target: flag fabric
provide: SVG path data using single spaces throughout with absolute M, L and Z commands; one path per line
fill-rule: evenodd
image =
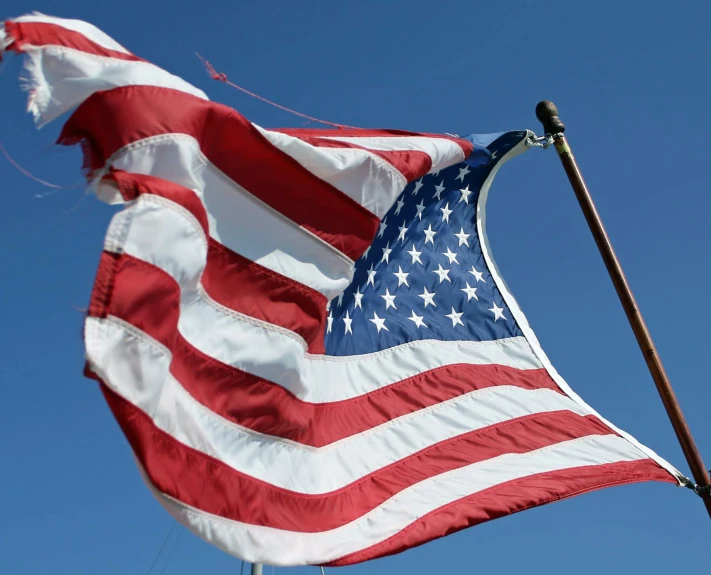
M 249 561 L 281 565 L 317 564 L 346 565 L 398 552 L 471 525 L 602 487 L 641 481 L 680 482 L 679 471 L 590 408 L 555 371 L 497 269 L 486 236 L 486 203 L 493 177 L 504 162 L 527 149 L 528 131 L 460 137 L 382 130 L 263 129 L 227 107 L 210 101 L 201 90 L 136 56 L 89 23 L 35 14 L 7 21 L 0 29 L 1 47 L 25 54 L 29 108 L 39 126 L 72 109 L 58 142 L 82 145 L 90 187 L 106 202 L 126 205 L 109 224 L 85 326 L 86 370 L 99 384 L 137 459 L 140 471 L 160 503 L 189 530 L 224 550 Z

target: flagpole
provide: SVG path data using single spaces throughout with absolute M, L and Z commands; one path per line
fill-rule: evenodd
M 263 565 L 259 563 L 253 563 L 251 569 L 251 575 L 263 575 Z
M 536 116 L 542 124 L 546 135 L 552 136 L 555 147 L 586 219 L 636 338 L 697 485 L 697 491 L 704 502 L 707 511 L 711 518 L 711 493 L 709 476 L 693 438 L 644 320 L 633 295 L 587 187 L 564 134 L 565 126 L 559 118 L 556 106 L 551 101 L 541 101 L 536 108 Z

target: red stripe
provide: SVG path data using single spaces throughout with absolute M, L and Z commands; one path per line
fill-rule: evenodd
M 209 237 L 209 226 L 207 212 L 202 202 L 196 193 L 189 189 L 170 181 L 152 176 L 134 173 L 129 173 L 122 170 L 111 169 L 102 179 L 102 184 L 112 182 L 116 185 L 125 201 L 131 201 L 137 199 L 140 195 L 147 194 L 157 195 L 176 203 L 191 213 L 197 220 L 202 228 L 205 235 Z
M 92 170 L 103 167 L 112 154 L 129 143 L 159 134 L 176 133 L 188 134 L 197 140 L 202 151 L 217 168 L 251 193 L 294 222 L 313 233 L 352 259 L 357 261 L 371 242 L 379 226 L 379 219 L 354 200 L 312 174 L 292 158 L 272 145 L 243 117 L 233 109 L 175 90 L 150 86 L 126 86 L 95 93 L 83 102 L 65 124 L 58 142 L 67 145 L 82 143 L 85 155 L 85 166 Z
M 202 276 L 202 284 L 209 296 L 222 305 L 251 317 L 285 328 L 301 336 L 307 342 L 307 352 L 314 354 L 323 354 L 325 350 L 324 338 L 325 332 L 327 298 L 322 294 L 262 266 L 235 253 L 214 240 L 209 239 L 207 264 Z
M 410 182 L 423 176 L 429 172 L 432 166 L 432 160 L 429 154 L 418 150 L 387 151 L 373 150 L 363 146 L 348 142 L 344 142 L 309 136 L 299 136 L 299 139 L 315 147 L 357 149 L 362 150 L 382 159 L 386 162 L 392 165 Z
M 103 178 L 115 182 L 125 200 L 132 200 L 143 194 L 152 194 L 171 200 L 188 210 L 199 222 L 208 238 L 208 250 L 206 266 L 201 279 L 203 287 L 212 299 L 228 308 L 244 314 L 287 329 L 299 335 L 307 342 L 309 353 L 319 354 L 324 352 L 324 332 L 327 298 L 319 292 L 264 267 L 230 250 L 209 236 L 209 228 L 206 211 L 198 196 L 191 190 L 159 178 L 115 170 Z M 140 285 L 142 278 L 138 263 L 133 266 L 139 276 L 126 281 Z
M 9 49 L 20 53 L 27 45 L 41 47 L 52 45 L 70 48 L 94 55 L 130 61 L 143 61 L 142 59 L 132 54 L 106 48 L 94 42 L 81 33 L 52 23 L 30 22 L 16 22 L 8 20 L 4 23 L 7 35 L 14 40 Z
M 88 310 L 88 316 L 104 318 L 108 315 L 108 309 L 113 297 L 114 289 L 114 282 L 116 274 L 117 266 L 121 258 L 120 254 L 103 251 L 100 257 L 97 272 L 95 278 Z
M 343 557 L 326 565 L 333 566 L 344 566 L 398 553 L 469 527 L 504 516 L 606 487 L 649 481 L 676 483 L 674 477 L 649 458 L 631 462 L 623 462 L 594 466 L 579 467 L 535 475 L 504 483 L 437 509 L 421 518 L 389 539 L 376 545 Z
M 156 427 L 146 414 L 102 384 L 105 397 L 129 442 L 151 481 L 159 491 L 186 504 L 219 516 L 246 523 L 299 532 L 321 532 L 344 525 L 362 516 L 397 493 L 430 477 L 508 453 L 524 453 L 547 446 L 589 435 L 609 435 L 613 432 L 593 416 L 581 416 L 566 411 L 537 414 L 491 426 L 444 441 L 378 470 L 343 488 L 326 494 L 306 495 L 279 488 L 234 470 L 222 462 L 187 446 Z M 523 479 L 517 489 L 505 488 L 495 500 L 500 507 L 514 510 L 537 504 L 530 501 L 527 489 L 534 489 L 539 484 L 535 478 L 528 482 Z M 614 475 L 613 480 L 637 481 L 649 478 L 671 480 L 669 475 L 654 463 L 647 476 L 641 477 L 627 470 Z M 598 489 L 609 484 L 609 474 L 601 467 L 585 486 Z M 488 499 L 480 505 L 466 505 L 466 513 L 477 516 L 489 512 Z M 564 485 L 556 492 L 556 498 L 568 496 L 569 486 Z M 551 488 L 561 487 L 553 479 Z
M 474 147 L 472 143 L 467 140 L 442 134 L 422 133 L 412 132 L 400 130 L 385 130 L 387 129 L 376 130 L 349 128 L 330 129 L 326 128 L 309 128 L 305 129 L 293 128 L 284 128 L 282 129 L 272 129 L 272 131 L 284 133 L 301 139 L 312 137 L 320 138 L 327 137 L 385 137 L 389 138 L 404 137 L 420 137 L 444 139 L 454 142 L 463 150 L 465 160 L 472 152 Z
M 184 339 L 177 329 L 179 316 L 180 292 L 178 284 L 168 274 L 146 262 L 124 254 L 117 258 L 108 258 L 101 263 L 112 266 L 109 271 L 99 270 L 100 286 L 110 284 L 113 290 L 110 299 L 99 316 L 112 315 L 135 326 L 167 347 L 172 353 L 171 372 L 191 396 L 217 414 L 244 427 L 263 433 L 318 447 L 326 445 L 385 423 L 393 419 L 479 389 L 504 385 L 530 389 L 549 389 L 561 392 L 544 369 L 522 370 L 500 365 L 453 364 L 427 371 L 372 392 L 343 401 L 319 404 L 305 402 L 297 398 L 283 387 L 220 362 L 196 349 Z M 102 302 L 106 300 L 105 291 L 98 290 L 95 297 Z M 99 309 L 93 298 L 90 309 Z M 113 280 L 105 279 L 109 273 L 113 273 Z

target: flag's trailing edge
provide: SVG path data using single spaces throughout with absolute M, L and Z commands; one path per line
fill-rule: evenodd
M 26 53 L 30 108 L 39 126 L 76 107 L 61 131 L 60 144 L 82 144 L 90 183 L 102 200 L 126 205 L 110 222 L 85 325 L 87 374 L 97 380 L 131 446 L 148 485 L 168 511 L 195 533 L 226 551 L 250 561 L 281 565 L 354 563 L 397 552 L 477 523 L 602 487 L 641 481 L 682 482 L 679 471 L 585 405 L 553 368 L 493 261 L 486 234 L 485 206 L 492 180 L 503 163 L 526 149 L 527 131 L 465 138 L 380 130 L 264 130 L 225 106 L 210 102 L 201 90 L 134 55 L 89 23 L 36 14 L 6 21 L 0 29 L 1 48 Z

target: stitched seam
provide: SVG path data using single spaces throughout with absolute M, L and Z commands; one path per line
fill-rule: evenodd
M 317 298 L 323 301 L 324 307 L 328 301 L 325 295 L 317 290 L 263 266 L 257 262 L 250 260 L 244 256 L 237 254 L 240 257 L 244 259 L 246 263 L 246 267 L 250 268 L 250 273 L 255 272 L 269 277 L 287 285 L 292 289 L 298 290 L 304 295 L 311 299 Z M 227 254 L 237 253 L 210 237 L 210 246 Z
M 440 365 L 359 395 L 340 400 L 321 402 L 310 402 L 302 399 L 289 389 L 279 384 L 264 378 L 247 372 L 239 368 L 221 361 L 209 355 L 197 348 L 180 334 L 183 343 L 188 349 L 188 353 L 198 354 L 208 365 L 222 370 L 226 369 L 233 370 L 257 379 L 261 383 L 276 387 L 288 394 L 292 400 L 297 402 L 305 407 L 317 409 L 343 405 L 364 400 L 379 394 L 384 394 L 405 386 L 416 380 L 424 379 L 431 374 L 440 370 L 461 366 L 478 367 L 485 367 L 489 365 L 499 366 L 502 364 L 477 364 L 462 362 Z M 508 366 L 501 366 L 523 372 L 541 372 L 548 375 L 544 368 L 521 369 Z M 569 397 L 557 387 L 555 389 L 545 388 L 564 396 Z
M 524 336 L 513 336 L 513 337 L 484 341 L 458 340 L 445 340 L 427 339 L 415 340 L 394 346 L 381 350 L 364 354 L 344 356 L 316 355 L 307 354 L 309 360 L 313 360 L 333 362 L 350 362 L 357 361 L 361 362 L 370 358 L 394 353 L 398 350 L 413 346 L 419 346 L 425 343 L 436 345 L 444 343 L 451 344 L 461 344 L 470 347 L 473 343 L 477 347 L 487 345 L 503 345 L 520 340 L 525 340 Z
M 173 200 L 155 194 L 147 193 L 143 193 L 134 201 L 137 203 L 143 202 L 157 204 L 164 208 L 171 209 L 184 217 L 200 232 L 199 236 L 206 250 L 209 243 L 203 228 L 196 216 L 189 210 Z
M 216 311 L 222 314 L 247 324 L 286 336 L 293 340 L 301 346 L 305 352 L 308 347 L 308 342 L 299 334 L 279 325 L 269 323 L 264 321 L 244 314 L 226 307 L 212 299 L 206 291 L 201 282 L 197 287 L 197 294 L 205 303 Z
M 502 388 L 516 386 L 495 386 L 469 392 L 410 413 L 321 447 L 317 447 L 292 440 L 255 431 L 236 423 L 209 409 L 196 399 L 174 378 L 182 392 L 195 402 L 198 409 L 220 420 L 228 426 L 256 438 L 263 439 L 267 438 L 276 443 L 282 443 L 307 452 L 327 454 L 331 450 L 343 449 L 342 445 L 361 437 L 376 435 L 379 431 L 408 424 L 410 420 L 418 418 L 422 414 L 432 413 L 445 408 L 451 404 L 466 400 L 471 396 L 484 397 L 495 393 Z M 168 356 L 170 365 L 172 362 L 172 352 L 164 345 L 126 321 L 114 316 L 107 316 L 106 323 L 112 323 L 142 341 Z M 487 425 L 458 435 L 451 438 L 447 438 L 419 450 L 398 460 L 403 460 L 424 452 L 443 442 L 449 441 L 467 433 L 482 430 L 491 426 Z M 374 472 L 369 472 L 357 481 L 364 480 Z M 536 412 L 537 414 L 549 413 L 552 411 Z M 526 414 L 524 417 L 536 414 Z M 388 467 L 397 461 L 383 467 Z M 524 390 L 534 392 L 538 390 Z M 552 410 L 553 412 L 562 410 Z

